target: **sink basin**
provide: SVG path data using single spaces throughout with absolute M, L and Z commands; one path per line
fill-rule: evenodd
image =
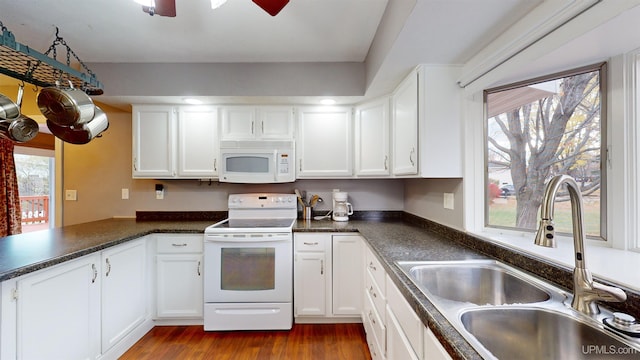
M 489 260 L 477 260 L 475 261 L 426 262 L 398 262 L 399 266 L 426 296 L 430 294 L 443 299 L 480 305 L 526 304 L 546 301 L 550 299 L 550 295 L 545 291 L 535 285 L 530 281 L 524 279 L 520 272 L 495 261 Z
M 486 349 L 499 359 L 577 359 L 581 358 L 606 359 L 639 359 L 640 351 L 624 343 L 605 330 L 588 325 L 567 314 L 540 308 L 498 307 L 500 308 L 479 308 L 465 311 L 461 314 L 460 319 L 465 330 L 469 332 Z

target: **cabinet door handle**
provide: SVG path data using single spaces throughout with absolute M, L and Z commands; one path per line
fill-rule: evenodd
M 304 242 L 304 245 L 311 246 L 319 245 L 318 244 L 318 242 L 314 242 L 312 243 L 308 242 Z
M 261 132 L 263 136 L 265 132 L 264 127 L 264 121 L 262 121 L 261 124 Z
M 107 271 L 106 272 L 105 276 L 109 277 L 111 270 L 111 266 L 109 258 L 106 258 Z
M 214 171 L 217 171 L 217 158 L 214 158 L 214 164 L 213 162 Z
M 376 271 L 377 271 L 376 265 L 375 267 L 373 263 L 374 262 L 370 262 L 369 267 L 371 270 Z
M 97 274 L 97 269 L 95 264 L 92 264 L 93 277 L 91 283 L 95 283 L 95 282 L 97 278 L 98 272 Z
M 299 162 L 299 171 L 303 172 L 302 171 L 302 159 L 300 159 Z
M 251 121 L 251 134 L 254 134 L 254 121 Z
M 134 171 L 137 171 L 137 159 L 135 156 L 133 159 L 133 165 Z
M 320 266 L 321 264 L 320 273 L 322 276 L 324 273 L 324 260 L 320 260 Z
M 197 272 L 198 276 L 201 276 L 201 261 L 198 261 L 197 266 Z
M 183 247 L 187 246 L 187 243 L 183 243 L 179 244 L 175 243 L 172 243 L 172 246 L 175 247 Z
M 370 310 L 368 315 L 369 315 L 370 320 L 374 325 L 376 324 L 375 317 L 373 315 L 372 311 Z
M 385 155 L 384 162 L 384 169 L 387 170 L 388 170 L 388 155 Z
M 413 155 L 415 154 L 415 148 L 412 148 L 409 155 L 409 159 L 412 166 L 415 166 L 415 163 L 413 159 Z
M 370 287 L 369 291 L 371 295 L 375 298 L 377 298 L 377 295 L 374 290 L 373 286 L 370 286 Z

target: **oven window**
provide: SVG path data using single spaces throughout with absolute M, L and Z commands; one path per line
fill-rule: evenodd
M 232 157 L 226 158 L 226 168 L 227 172 L 250 173 L 269 173 L 269 161 L 270 161 L 268 157 L 252 156 L 234 156 Z
M 223 248 L 221 251 L 221 286 L 222 290 L 246 291 L 259 290 L 273 290 L 275 287 L 275 248 Z

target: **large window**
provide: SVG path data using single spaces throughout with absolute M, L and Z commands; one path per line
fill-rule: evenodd
M 584 198 L 585 231 L 590 238 L 604 239 L 606 232 L 605 206 L 606 182 L 605 122 L 606 106 L 605 95 L 606 64 L 599 64 L 488 90 L 484 94 L 486 119 L 485 128 L 486 199 L 485 224 L 490 227 L 507 228 L 522 230 L 534 230 L 538 227 L 539 209 L 544 192 L 546 180 L 555 175 L 566 174 L 574 177 L 580 186 Z M 572 232 L 570 203 L 567 192 L 559 194 L 555 206 L 555 219 L 557 231 L 567 233 Z

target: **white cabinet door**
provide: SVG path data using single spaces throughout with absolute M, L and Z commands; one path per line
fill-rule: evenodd
M 393 312 L 387 304 L 387 313 L 386 317 L 387 321 L 387 359 L 394 359 L 419 360 L 419 358 L 414 351 L 409 341 L 403 333 L 399 323 Z
M 298 112 L 299 118 L 298 123 L 297 164 L 298 168 L 297 177 L 302 178 L 315 178 L 348 177 L 352 176 L 352 108 L 338 107 L 301 107 Z
M 294 123 L 293 108 L 289 106 L 262 106 L 257 109 L 258 123 L 258 128 L 256 131 L 259 138 L 264 139 L 294 139 Z
M 102 252 L 102 346 L 103 353 L 143 322 L 147 316 L 147 296 L 146 251 L 146 239 L 140 239 L 110 248 Z
M 362 238 L 358 235 L 333 235 L 332 254 L 333 252 L 332 265 L 333 280 L 332 289 L 333 298 L 332 305 L 334 315 L 351 315 L 360 316 L 362 312 L 363 298 L 363 256 L 364 258 Z
M 379 100 L 358 106 L 356 109 L 355 128 L 355 174 L 358 176 L 387 176 L 390 174 L 389 141 L 390 137 L 389 130 L 389 98 L 384 98 Z
M 174 108 L 171 106 L 133 106 L 132 132 L 133 134 L 133 178 L 163 178 L 172 177 L 175 175 L 173 163 L 174 163 Z
M 448 360 L 452 359 L 442 345 L 429 328 L 425 326 L 423 331 L 424 341 L 424 347 L 423 360 Z
M 212 178 L 217 177 L 218 156 L 217 113 L 216 109 L 212 107 L 199 107 L 180 107 L 178 115 L 178 151 L 177 176 L 183 178 Z
M 54 267 L 48 268 L 26 276 L 17 282 L 17 359 L 96 359 L 100 354 L 100 278 L 98 274 L 99 255 L 90 255 Z
M 156 257 L 156 272 L 157 279 L 156 283 L 157 287 L 156 299 L 157 303 L 157 317 L 162 318 L 202 318 L 203 314 L 203 291 L 202 268 L 202 254 L 163 254 Z
M 392 143 L 393 151 L 393 175 L 416 175 L 418 172 L 418 89 L 419 84 L 417 72 L 414 71 L 401 83 L 392 95 L 392 129 L 393 139 Z
M 297 252 L 295 256 L 295 316 L 306 315 L 323 316 L 327 315 L 326 291 L 328 278 L 326 269 L 326 254 L 323 252 Z
M 255 138 L 256 128 L 256 114 L 255 107 L 251 106 L 225 106 L 221 108 L 221 136 L 222 140 L 227 140 L 250 139 Z

